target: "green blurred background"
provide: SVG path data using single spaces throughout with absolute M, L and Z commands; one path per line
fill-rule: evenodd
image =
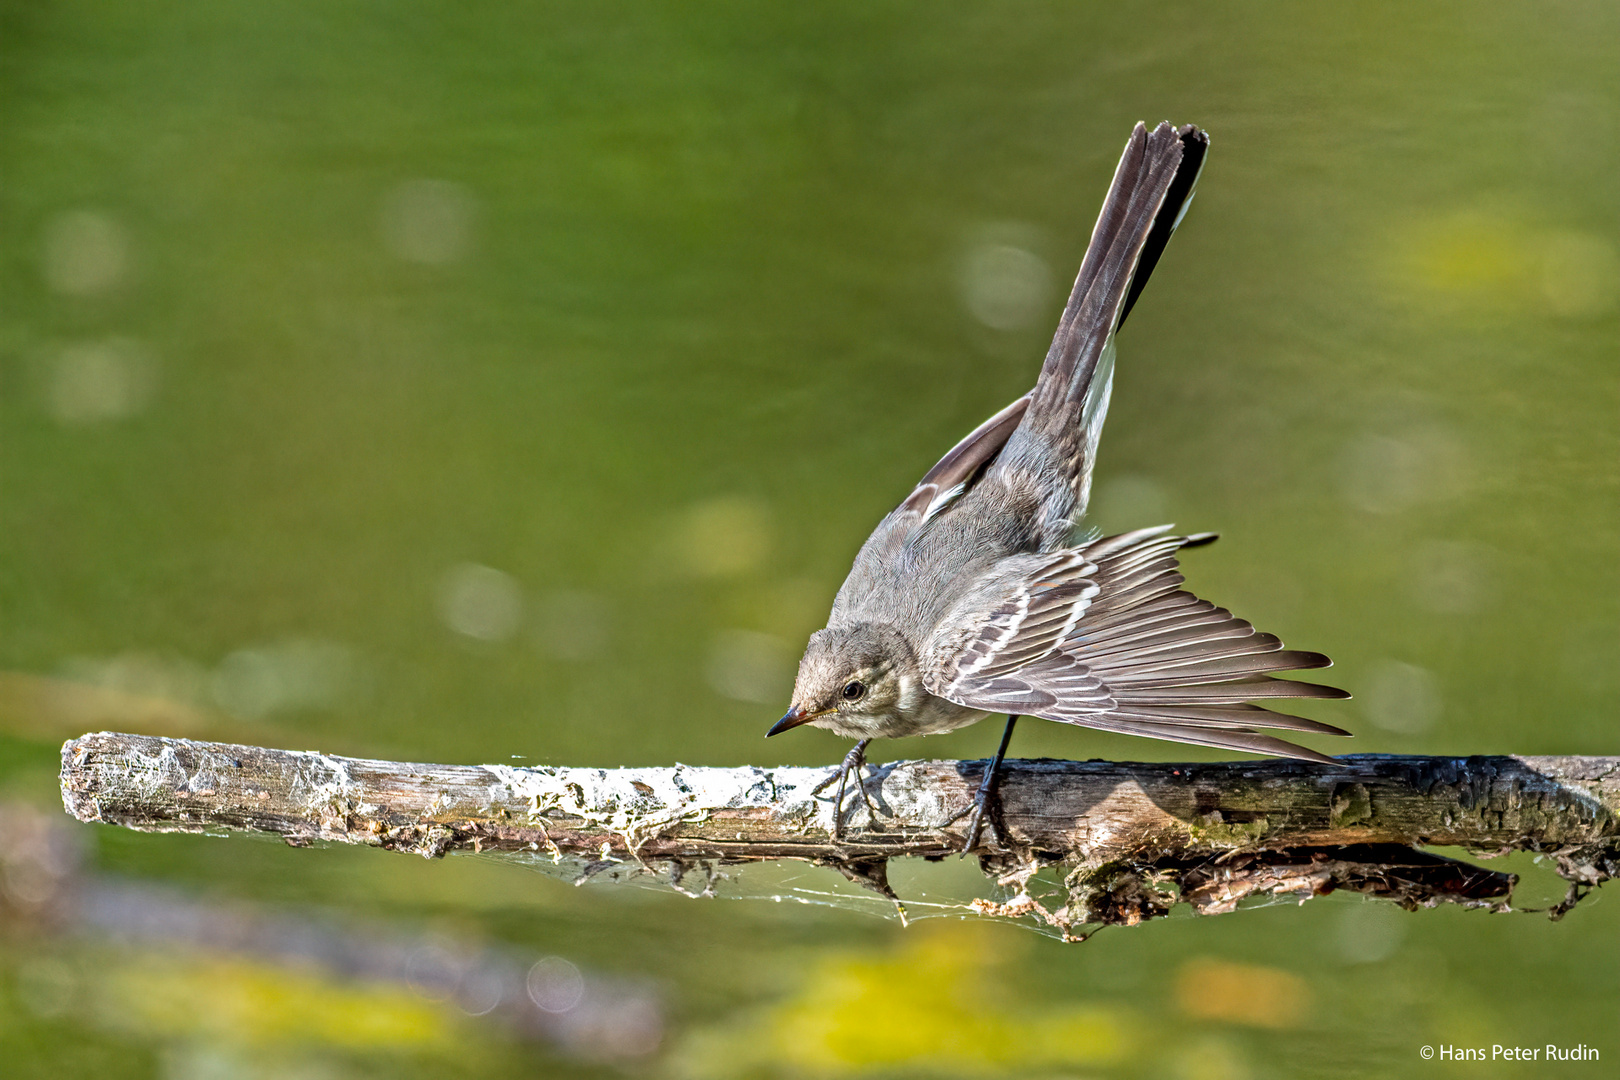
M 1120 148 L 1135 120 L 1200 123 L 1214 138 L 1198 201 L 1124 333 L 1092 520 L 1110 530 L 1171 521 L 1224 539 L 1188 556 L 1192 587 L 1301 647 L 1328 651 L 1355 699 L 1313 713 L 1357 731 L 1357 752 L 1620 754 L 1616 394 L 1620 314 L 1620 17 L 1612 3 L 1308 6 L 1169 4 L 480 5 L 347 3 L 6 3 L 0 10 L 0 790 L 9 818 L 8 931 L 0 937 L 0 1055 L 6 1076 L 346 1078 L 632 1072 L 650 1076 L 1428 1076 L 1455 1067 L 1419 1059 L 1423 1044 L 1596 1045 L 1610 1074 L 1619 1060 L 1620 917 L 1602 893 L 1562 922 L 1450 910 L 1412 914 L 1337 898 L 1111 932 L 1069 947 L 1012 926 L 933 920 L 906 929 L 852 909 L 582 888 L 508 865 L 57 826 L 56 748 L 81 730 L 120 728 L 420 760 L 596 764 L 832 764 L 847 744 L 818 731 L 760 740 L 785 705 L 793 663 L 870 528 L 959 435 L 1030 386 Z M 453 996 L 262 955 L 137 939 L 52 913 L 26 863 L 78 882 L 134 882 L 184 909 L 284 918 L 558 964 L 653 995 L 652 1033 L 590 1046 L 529 1037 Z M 1014 754 L 1164 760 L 1195 750 L 1026 723 Z M 882 756 L 984 756 L 999 732 L 983 726 L 936 741 L 877 744 Z M 1527 904 L 1562 894 L 1546 870 L 1513 859 Z M 1545 1076 L 1548 1066 L 1484 1064 L 1472 1076 Z M 790 877 L 830 891 L 830 871 Z

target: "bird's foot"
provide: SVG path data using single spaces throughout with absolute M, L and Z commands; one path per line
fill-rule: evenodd
M 970 815 L 965 839 L 960 855 L 965 856 L 978 848 L 980 837 L 987 822 L 988 808 L 992 800 L 998 799 L 999 771 L 998 762 L 987 767 L 982 781 L 973 800 L 944 823 L 948 826 Z M 997 832 L 994 820 L 988 820 L 993 833 Z
M 980 786 L 971 804 L 944 823 L 947 827 L 968 813 L 972 813 L 961 855 L 964 856 L 976 849 L 986 818 L 987 809 L 992 799 L 997 799 L 999 808 L 998 787 L 1003 764 L 1019 715 L 1011 714 L 1002 737 L 996 755 L 986 767 Z M 997 833 L 1001 831 L 992 820 L 992 827 Z
M 867 739 L 859 742 L 851 749 L 833 773 L 812 790 L 812 795 L 819 795 L 836 782 L 838 786 L 834 804 L 834 822 L 832 835 L 834 840 L 842 839 L 844 813 L 844 799 L 849 780 L 854 777 L 856 789 L 870 816 L 875 820 L 877 811 L 866 790 L 863 779 L 859 774 L 866 764 L 865 751 L 871 740 Z
M 987 808 L 990 798 L 982 792 L 976 798 L 972 807 L 972 815 L 969 820 L 967 834 L 962 852 L 963 856 L 975 850 L 979 845 L 979 840 L 986 821 Z M 992 833 L 996 832 L 992 821 Z

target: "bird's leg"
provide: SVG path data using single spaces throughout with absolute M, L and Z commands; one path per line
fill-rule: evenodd
M 995 797 L 1001 768 L 1019 715 L 1011 715 L 993 761 L 987 768 L 972 805 L 972 812 L 962 853 L 964 855 L 976 848 L 983 825 L 987 806 L 991 798 Z
M 855 776 L 857 789 L 870 815 L 875 819 L 876 812 L 865 789 L 863 781 L 859 774 L 865 763 L 865 751 L 872 739 L 868 738 L 859 741 L 848 753 L 834 772 L 811 791 L 813 795 L 820 793 L 837 781 L 838 785 L 834 808 L 833 839 L 838 840 L 842 837 L 844 796 L 849 778 Z

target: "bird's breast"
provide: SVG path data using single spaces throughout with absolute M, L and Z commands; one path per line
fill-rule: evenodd
M 986 712 L 965 707 L 921 691 L 921 696 L 907 703 L 910 707 L 871 715 L 839 713 L 811 723 L 842 736 L 855 739 L 878 738 L 897 738 L 944 733 L 968 726 L 990 715 Z

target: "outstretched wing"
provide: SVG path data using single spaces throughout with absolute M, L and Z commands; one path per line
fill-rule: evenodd
M 947 625 L 956 624 L 945 665 L 933 665 L 927 677 L 938 681 L 929 691 L 949 699 L 995 684 L 1004 691 L 1021 684 L 1016 677 L 1022 670 L 1054 654 L 1074 632 L 1101 588 L 1095 577 L 1100 567 L 1081 549 L 1068 549 L 1043 555 L 1019 556 L 1006 560 L 1016 566 L 1016 575 L 1003 600 L 960 624 L 947 617 Z M 962 603 L 965 609 L 974 609 L 980 593 Z
M 1321 653 L 1284 649 L 1281 640 L 1182 589 L 1176 551 L 1214 538 L 1169 536 L 1167 527 L 1120 535 L 1067 551 L 1070 580 L 1028 579 L 965 640 L 958 632 L 946 657 L 930 657 L 924 680 L 931 693 L 971 708 L 1023 714 L 1105 730 L 1237 750 L 1323 761 L 1333 759 L 1260 732 L 1269 729 L 1345 735 L 1340 728 L 1267 710 L 1251 702 L 1276 698 L 1343 698 L 1349 695 L 1335 688 L 1271 677 L 1278 672 L 1330 666 Z

